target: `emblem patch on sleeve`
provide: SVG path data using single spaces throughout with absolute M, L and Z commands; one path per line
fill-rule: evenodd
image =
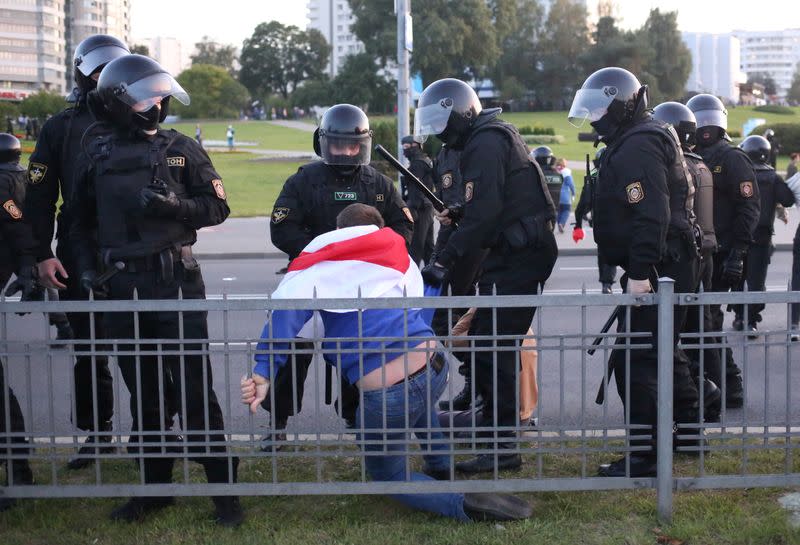
M 376 202 L 384 202 L 384 194 L 376 194 Z
M 451 187 L 453 182 L 453 177 L 452 172 L 447 171 L 449 172 L 445 172 L 442 176 L 442 186 L 445 190 L 446 189 Z
M 13 200 L 9 199 L 3 205 L 3 207 L 6 211 L 13 219 L 18 220 L 22 218 L 22 212 L 20 208 L 16 204 Z
M 285 207 L 278 207 L 273 209 L 271 220 L 273 224 L 277 224 L 283 221 L 289 215 L 290 209 Z
M 408 220 L 412 223 L 414 223 L 413 217 L 408 207 L 403 207 L 402 209 Z
M 637 181 L 626 186 L 627 201 L 631 204 L 635 204 L 643 200 L 645 195 L 641 183 Z
M 41 183 L 45 177 L 48 167 L 48 166 L 40 163 L 30 162 L 28 169 L 28 178 L 30 184 L 35 185 Z
M 223 184 L 222 180 L 218 179 L 215 179 L 211 182 L 217 196 L 222 200 L 226 200 L 226 193 Z
M 717 173 L 718 174 L 722 172 L 722 168 L 719 164 L 718 166 L 715 166 L 713 170 L 713 173 Z
M 740 193 L 743 198 L 749 198 L 753 196 L 754 190 L 752 181 L 745 181 L 740 183 Z
M 185 167 L 185 158 L 180 156 L 175 157 L 166 157 L 166 163 L 168 167 Z
M 466 182 L 465 187 L 465 191 L 464 196 L 465 202 L 469 202 L 472 200 L 474 193 L 474 182 L 468 181 L 470 182 Z

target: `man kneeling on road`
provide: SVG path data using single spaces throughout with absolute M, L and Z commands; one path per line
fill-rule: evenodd
M 366 432 L 366 451 L 377 453 L 366 456 L 366 467 L 372 479 L 382 481 L 419 481 L 450 478 L 449 447 L 440 431 L 431 432 L 429 445 L 424 446 L 425 473 L 407 472 L 406 445 L 402 443 L 408 428 L 421 430 L 439 426 L 434 404 L 445 389 L 448 372 L 448 357 L 430 338 L 433 334 L 420 309 L 388 309 L 319 311 L 325 332 L 324 355 L 328 365 L 341 365 L 341 372 L 360 389 L 361 403 L 356 417 L 359 430 L 390 428 L 397 429 L 395 433 Z M 421 297 L 424 293 L 421 273 L 410 258 L 403 238 L 385 225 L 375 207 L 357 203 L 346 207 L 337 218 L 337 230 L 317 236 L 292 263 L 272 298 L 311 298 L 315 288 L 317 299 L 356 297 L 359 289 L 363 297 Z M 276 371 L 286 364 L 289 344 L 313 315 L 312 311 L 274 310 L 263 330 L 252 378 L 242 378 L 242 400 L 254 414 L 265 397 Z M 525 501 L 512 495 L 467 493 L 432 493 L 428 494 L 394 494 L 394 498 L 411 507 L 466 521 L 479 520 L 512 520 L 531 517 L 531 508 Z M 428 432 L 416 431 L 417 438 L 426 443 Z M 336 341 L 359 336 L 363 341 Z M 393 338 L 389 341 L 369 341 L 370 338 Z M 349 278 L 359 278 L 358 282 L 342 282 Z M 364 346 L 362 354 L 351 349 Z

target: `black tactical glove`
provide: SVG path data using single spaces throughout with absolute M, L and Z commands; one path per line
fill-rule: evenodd
M 177 217 L 180 210 L 180 199 L 171 191 L 164 193 L 155 190 L 150 186 L 141 189 L 139 195 L 140 206 L 149 214 L 156 216 L 167 217 Z
M 723 264 L 722 271 L 722 278 L 733 286 L 738 285 L 741 281 L 744 270 L 744 259 L 746 255 L 746 250 L 733 248 L 729 253 Z
M 80 283 L 81 288 L 88 294 L 94 292 L 95 299 L 108 297 L 108 291 L 106 286 L 98 286 L 96 282 L 98 275 L 95 270 L 87 270 L 81 274 Z
M 457 223 L 462 219 L 463 215 L 463 211 L 464 205 L 459 203 L 457 204 L 448 205 L 448 216 L 452 221 Z
M 20 301 L 39 301 L 43 300 L 44 292 L 38 284 L 35 278 L 34 267 L 30 266 L 22 266 L 17 273 L 15 280 L 8 286 L 5 292 L 5 296 L 12 296 L 21 291 L 21 296 Z M 24 315 L 28 313 L 18 312 L 17 315 Z
M 426 265 L 421 271 L 424 282 L 429 285 L 436 286 L 442 286 L 448 275 L 448 270 L 441 265 L 435 262 Z

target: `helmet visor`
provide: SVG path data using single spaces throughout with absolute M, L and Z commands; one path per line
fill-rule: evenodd
M 122 84 L 115 91 L 115 96 L 121 101 L 127 105 L 135 112 L 145 112 L 164 98 L 169 96 L 173 97 L 186 106 L 191 102 L 189 96 L 176 80 L 164 71 L 143 78 L 128 85 Z
M 115 59 L 130 54 L 127 50 L 115 45 L 105 45 L 96 48 L 75 59 L 76 67 L 84 76 L 88 77 L 100 67 Z
M 424 143 L 429 135 L 438 135 L 443 133 L 447 126 L 453 106 L 453 101 L 450 99 L 444 99 L 436 103 L 417 108 L 414 113 L 414 140 L 420 143 Z
M 371 156 L 371 147 L 372 139 L 370 135 L 366 135 L 359 137 L 352 136 L 348 137 L 324 134 L 320 136 L 320 144 L 323 162 L 329 165 L 351 166 L 364 165 L 370 164 Z
M 701 128 L 709 126 L 715 126 L 727 131 L 727 112 L 714 109 L 708 109 L 706 110 L 700 110 L 694 112 L 697 124 L 697 128 Z
M 617 92 L 616 87 L 608 86 L 599 89 L 581 89 L 577 91 L 568 115 L 568 120 L 570 124 L 578 128 L 582 127 L 587 120 L 591 123 L 600 120 L 607 112 L 609 106 L 616 96 Z

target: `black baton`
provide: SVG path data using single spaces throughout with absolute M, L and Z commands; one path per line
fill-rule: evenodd
M 420 180 L 405 167 L 382 146 L 379 144 L 374 148 L 377 153 L 390 163 L 390 165 L 409 180 L 412 181 L 423 194 L 433 205 L 434 209 L 438 212 L 442 212 L 447 208 L 443 202 Z

